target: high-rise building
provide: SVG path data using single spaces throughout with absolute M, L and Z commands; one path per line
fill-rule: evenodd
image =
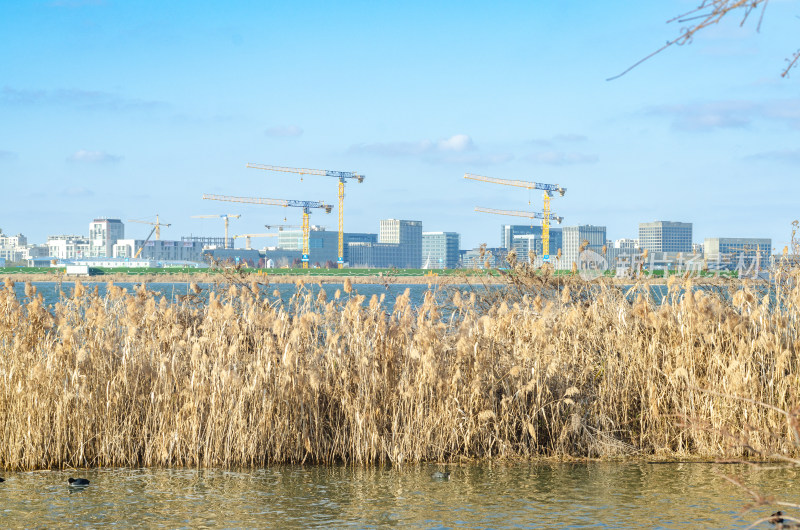
M 571 269 L 574 262 L 578 267 L 580 262 L 580 253 L 582 246 L 586 250 L 590 250 L 602 255 L 604 245 L 606 245 L 606 226 L 583 225 L 566 227 L 562 227 L 562 259 L 553 261 L 556 267 L 562 269 Z
M 348 260 L 351 267 L 379 267 L 420 268 L 422 264 L 422 223 L 418 221 L 387 219 L 380 221 L 380 228 L 378 242 L 358 241 L 352 241 L 348 243 Z
M 675 222 L 667 221 L 655 221 L 651 223 L 639 223 L 639 245 L 642 250 L 647 250 L 651 252 L 692 252 L 692 223 Z
M 111 257 L 113 254 L 113 246 L 119 240 L 124 238 L 124 224 L 118 219 L 99 218 L 93 220 L 89 226 L 89 239 L 91 242 L 90 253 L 90 257 Z
M 420 221 L 389 219 L 380 220 L 379 239 L 379 243 L 399 245 L 399 252 L 398 259 L 404 265 L 395 265 L 399 267 L 416 268 L 422 267 L 422 222 Z
M 457 268 L 460 257 L 460 234 L 453 232 L 422 232 L 422 269 L 445 268 Z

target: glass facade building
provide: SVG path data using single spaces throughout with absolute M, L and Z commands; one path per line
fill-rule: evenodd
M 606 244 L 606 226 L 582 225 L 562 228 L 562 235 L 563 239 L 562 248 L 562 260 L 556 260 L 553 256 L 553 262 L 556 267 L 562 269 L 571 269 L 574 262 L 578 267 L 581 247 L 586 243 L 586 249 L 591 250 L 602 255 L 603 248 Z
M 453 232 L 422 232 L 422 269 L 428 269 L 457 268 L 460 257 L 460 234 Z
M 649 223 L 639 223 L 639 245 L 642 250 L 647 250 L 653 252 L 692 252 L 692 223 L 675 222 L 667 221 L 656 221 Z

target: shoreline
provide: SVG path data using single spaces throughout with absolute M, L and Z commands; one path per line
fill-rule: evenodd
M 222 274 L 194 273 L 154 274 L 108 274 L 93 276 L 69 276 L 45 273 L 20 273 L 0 275 L 0 279 L 7 278 L 15 282 L 74 282 L 78 280 L 85 284 L 114 282 L 119 283 L 188 283 L 192 282 L 206 284 L 227 283 L 231 278 Z M 464 283 L 465 277 L 451 275 L 445 276 L 381 276 L 339 275 L 263 274 L 254 273 L 236 276 L 236 280 L 244 282 L 256 281 L 265 283 L 292 284 L 302 281 L 308 283 L 342 284 L 348 279 L 353 284 L 411 284 L 415 285 Z M 498 285 L 503 283 L 500 277 L 481 276 L 479 280 Z
M 503 285 L 507 283 L 503 276 L 484 274 L 412 275 L 378 275 L 300 274 L 270 274 L 261 272 L 234 275 L 237 281 L 247 282 L 256 281 L 264 283 L 291 284 L 301 281 L 305 283 L 341 284 L 348 280 L 353 284 L 369 284 L 392 285 L 403 284 L 416 285 L 435 284 L 439 285 L 472 284 Z M 205 284 L 228 283 L 233 275 L 221 273 L 180 273 L 140 274 L 117 273 L 88 276 L 68 276 L 57 273 L 32 273 L 0 274 L 0 280 L 7 278 L 15 282 L 73 282 L 79 280 L 83 283 L 188 283 L 192 282 Z M 684 282 L 684 278 L 675 275 L 668 277 L 622 278 L 604 277 L 603 280 L 613 285 L 628 285 L 644 282 L 654 285 L 665 285 L 672 277 Z M 691 280 L 697 285 L 726 285 L 739 280 L 735 278 L 713 277 L 692 277 Z M 569 281 L 572 277 L 565 276 L 559 277 Z

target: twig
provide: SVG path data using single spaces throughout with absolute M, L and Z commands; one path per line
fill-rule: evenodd
M 739 26 L 744 26 L 753 11 L 761 6 L 761 11 L 756 29 L 759 33 L 769 0 L 703 0 L 696 8 L 667 21 L 667 24 L 677 22 L 682 24 L 687 22 L 700 21 L 693 25 L 681 29 L 679 36 L 669 41 L 661 47 L 635 63 L 619 74 L 606 79 L 610 81 L 620 78 L 635 68 L 671 46 L 690 43 L 697 33 L 713 25 L 717 24 L 732 11 L 744 10 Z M 800 60 L 800 49 L 788 60 L 788 65 L 780 77 L 786 77 L 790 69 L 794 67 Z

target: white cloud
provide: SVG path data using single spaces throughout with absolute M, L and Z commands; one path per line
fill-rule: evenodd
M 275 137 L 297 137 L 303 134 L 303 129 L 297 126 L 293 125 L 287 126 L 277 126 L 268 128 L 264 131 L 266 136 Z
M 439 151 L 462 152 L 474 150 L 475 148 L 473 141 L 468 135 L 462 134 L 457 134 L 447 139 L 438 141 L 437 146 Z
M 594 164 L 600 159 L 597 155 L 572 152 L 549 151 L 544 151 L 528 155 L 525 159 L 534 163 L 554 165 Z
M 88 163 L 93 163 L 97 164 L 104 163 L 119 163 L 123 158 L 122 156 L 114 155 L 101 151 L 97 151 L 79 150 L 66 159 L 71 162 Z

